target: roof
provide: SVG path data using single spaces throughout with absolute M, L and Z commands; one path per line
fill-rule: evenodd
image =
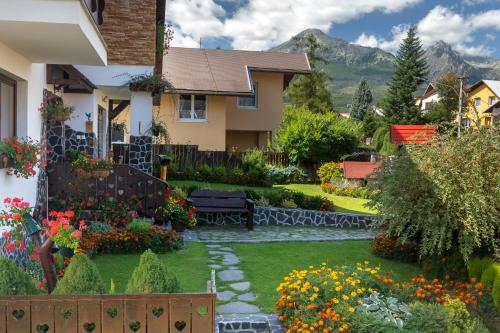
M 500 110 L 500 100 L 497 101 L 497 102 L 487 108 L 484 112 L 485 113 L 493 113 L 491 112 L 498 110 L 496 109 Z
M 436 126 L 422 125 L 390 125 L 390 132 L 391 140 L 394 144 L 411 143 L 415 143 L 426 142 L 435 135 L 436 130 Z
M 471 85 L 467 90 L 470 92 L 474 90 L 483 84 L 487 86 L 496 96 L 500 98 L 500 81 L 496 80 L 481 80 Z
M 371 162 L 349 161 L 345 161 L 340 164 L 340 168 L 342 168 L 344 173 L 344 179 L 366 179 L 370 175 L 378 168 L 382 165 L 382 161 L 378 161 L 373 163 Z
M 247 95 L 253 93 L 250 71 L 278 72 L 288 74 L 288 81 L 296 74 L 309 74 L 311 70 L 307 57 L 304 53 L 288 53 L 232 50 L 189 48 L 171 47 L 163 59 L 163 71 L 165 78 L 169 80 L 178 92 L 204 93 L 228 95 Z

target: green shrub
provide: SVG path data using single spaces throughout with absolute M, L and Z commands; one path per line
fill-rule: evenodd
M 147 250 L 141 255 L 139 265 L 134 270 L 128 283 L 126 292 L 130 294 L 141 293 L 173 293 L 179 291 L 179 286 L 176 277 L 166 269 L 156 254 L 149 250 Z
M 146 232 L 151 230 L 152 226 L 152 224 L 150 220 L 142 219 L 135 219 L 127 225 L 127 230 L 128 230 L 134 233 L 141 233 Z
M 362 304 L 358 305 L 358 310 L 365 312 L 378 319 L 389 322 L 400 329 L 402 329 L 404 325 L 404 321 L 406 321 L 410 315 L 408 306 L 406 304 L 399 302 L 395 297 L 385 297 L 377 292 L 373 292 L 367 297 L 363 298 Z
M 482 274 L 487 267 L 492 263 L 494 262 L 492 258 L 488 257 L 483 257 L 485 258 L 475 258 L 471 260 L 470 261 L 468 265 L 469 277 L 471 278 L 475 278 L 478 282 L 481 278 Z
M 500 263 L 492 262 L 494 263 L 492 263 L 486 267 L 481 276 L 480 282 L 489 288 L 492 288 L 496 277 L 500 276 Z
M 391 142 L 390 131 L 387 132 L 386 132 L 383 138 L 383 143 L 381 149 L 378 151 L 382 154 L 387 155 L 393 155 L 397 152 L 398 146 Z
M 288 166 L 284 168 L 279 167 L 271 165 L 267 165 L 266 169 L 266 173 L 269 179 L 275 184 L 303 183 L 307 178 L 307 174 L 301 169 L 295 166 Z
M 497 310 L 500 311 L 500 274 L 497 274 L 493 284 L 492 293 L 493 300 Z
M 282 202 L 281 206 L 284 208 L 291 209 L 295 209 L 297 208 L 297 204 L 291 199 L 284 199 Z
M 409 304 L 409 307 L 411 315 L 405 323 L 404 329 L 409 332 L 432 333 L 441 333 L 446 332 L 443 327 L 446 327 L 447 319 L 447 315 L 443 306 L 439 304 L 432 304 L 417 302 Z
M 292 195 L 293 200 L 297 205 L 299 207 L 303 207 L 305 206 L 306 196 L 304 193 L 300 192 L 293 192 Z
M 319 177 L 322 184 L 329 183 L 333 182 L 335 180 L 344 178 L 343 177 L 343 175 L 339 167 L 339 163 L 331 162 L 326 162 L 328 163 L 324 163 L 318 168 L 317 173 L 318 177 Z
M 211 179 L 212 175 L 212 168 L 207 164 L 202 164 L 202 165 L 198 167 L 197 171 L 198 175 L 198 179 L 203 181 L 207 181 Z
M 266 158 L 263 151 L 259 149 L 255 148 L 250 150 L 249 150 L 243 155 L 242 160 L 242 166 L 244 171 L 252 178 L 264 178 L 267 176 L 266 171 Z
M 248 198 L 254 200 L 254 201 L 259 199 L 260 197 L 261 199 L 261 194 L 260 194 L 256 191 L 251 189 L 247 189 L 246 188 L 245 193 L 247 197 Z M 264 196 L 263 194 L 262 196 Z
M 174 187 L 171 194 L 174 197 L 180 199 L 186 199 L 188 196 L 186 192 L 180 187 Z
M 386 133 L 389 133 L 389 127 L 384 125 L 384 126 L 377 128 L 373 135 L 370 145 L 378 151 L 382 149 L 384 143 L 384 139 L 386 135 Z
M 96 265 L 84 254 L 78 253 L 73 256 L 70 263 L 66 269 L 64 276 L 58 283 L 53 293 L 57 295 L 68 295 L 91 294 L 104 294 L 106 289 L 101 276 Z
M 347 332 L 366 333 L 395 333 L 408 332 L 405 330 L 401 330 L 388 321 L 377 318 L 369 314 L 362 311 L 357 311 L 350 316 L 349 315 L 348 322 L 351 329 Z
M 113 228 L 110 224 L 96 221 L 94 221 L 88 224 L 87 232 L 99 233 L 103 233 L 110 232 L 114 229 Z
M 213 168 L 213 176 L 220 180 L 222 180 L 226 175 L 226 170 L 225 168 L 221 166 L 218 166 Z
M 479 333 L 488 332 L 480 320 L 472 317 L 468 311 L 465 304 L 457 299 L 448 299 L 447 302 L 444 306 L 445 311 L 447 315 L 447 333 Z
M 30 295 L 37 294 L 38 292 L 31 277 L 27 273 L 17 266 L 15 262 L 4 257 L 0 257 L 0 296 L 25 295 Z
M 269 200 L 265 197 L 264 196 L 260 198 L 255 201 L 255 204 L 258 206 L 265 207 L 269 206 Z

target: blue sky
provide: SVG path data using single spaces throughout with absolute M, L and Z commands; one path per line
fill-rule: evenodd
M 441 39 L 447 42 L 462 54 L 489 56 L 500 59 L 500 0 L 446 0 L 442 1 L 420 0 L 168 0 L 167 5 L 167 22 L 172 23 L 175 33 L 173 46 L 198 47 L 200 38 L 204 47 L 215 47 L 260 50 L 264 50 L 281 43 L 306 28 L 318 28 L 334 36 L 362 45 L 378 47 L 390 52 L 395 52 L 409 24 L 415 25 L 425 46 L 429 46 Z

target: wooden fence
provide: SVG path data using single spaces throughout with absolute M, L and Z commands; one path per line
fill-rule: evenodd
M 173 158 L 174 161 L 180 170 L 184 170 L 188 166 L 196 168 L 203 164 L 206 164 L 213 168 L 219 166 L 230 168 L 241 167 L 242 163 L 242 157 L 245 152 L 238 152 L 234 153 L 223 151 L 199 151 L 197 145 L 173 145 L 155 144 L 153 147 L 153 164 L 158 166 L 159 160 L 159 155 L 167 155 Z M 289 165 L 288 154 L 279 152 L 265 152 L 267 163 L 272 165 L 285 167 Z M 128 164 L 128 160 L 129 144 L 113 144 L 113 156 L 116 163 L 121 163 Z
M 155 212 L 156 208 L 164 204 L 165 199 L 164 194 L 168 186 L 165 182 L 148 174 L 127 165 L 115 165 L 109 176 L 102 178 L 86 178 L 78 177 L 72 169 L 71 165 L 67 164 L 57 164 L 49 167 L 47 170 L 49 181 L 49 197 L 56 197 L 77 196 L 92 197 L 111 196 L 120 202 L 128 199 L 134 194 L 141 202 L 139 214 L 150 217 L 155 217 Z
M 215 317 L 215 292 L 196 294 L 162 294 L 128 295 L 43 296 L 22 296 L 0 297 L 0 333 L 139 333 L 214 333 Z

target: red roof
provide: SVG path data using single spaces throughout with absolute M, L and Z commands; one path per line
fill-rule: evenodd
M 422 125 L 391 125 L 390 128 L 391 141 L 396 144 L 407 143 L 411 143 L 428 142 L 435 134 L 436 130 L 436 126 Z
M 349 161 L 345 161 L 340 164 L 340 168 L 343 169 L 345 179 L 365 179 L 377 169 L 383 163 L 380 161 L 374 163 L 370 162 Z

